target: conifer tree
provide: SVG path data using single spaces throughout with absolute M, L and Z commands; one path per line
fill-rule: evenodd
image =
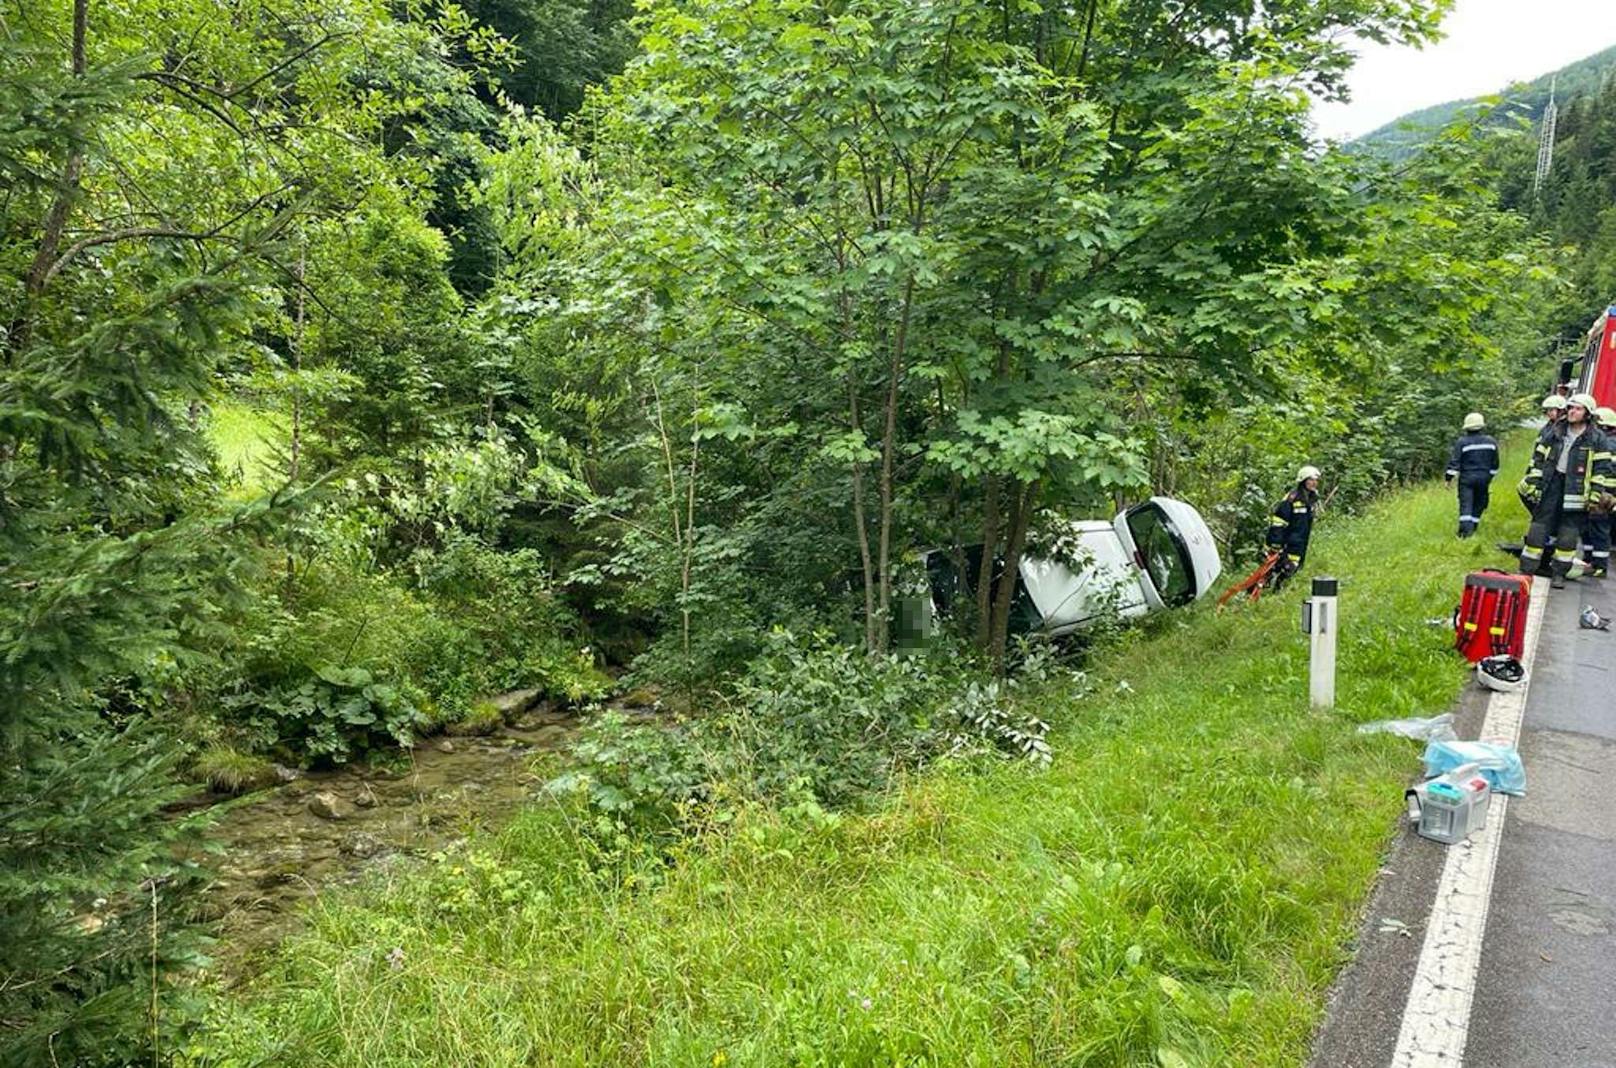
M 209 461 L 185 413 L 210 384 L 216 340 L 240 321 L 244 287 L 254 276 L 248 245 L 208 263 L 161 240 L 120 242 L 116 282 L 77 256 L 82 181 L 97 162 L 99 131 L 133 87 L 126 71 L 95 71 L 87 59 L 89 0 L 75 0 L 68 25 L 50 27 L 71 44 L 67 57 L 44 36 L 12 41 L 0 65 L 0 182 L 10 189 L 0 208 L 0 676 L 0 1065 L 121 1063 L 162 1043 L 167 1008 L 160 976 L 185 951 L 184 892 L 193 870 L 174 846 L 186 826 L 163 811 L 184 792 L 174 776 L 177 748 L 120 691 L 130 679 L 153 680 L 206 638 L 206 620 L 236 565 L 236 532 L 266 511 L 221 516 L 197 505 L 208 497 Z M 256 236 L 273 241 L 273 225 Z

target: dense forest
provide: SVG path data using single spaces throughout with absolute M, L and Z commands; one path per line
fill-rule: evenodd
M 1560 168 L 1541 203 L 1529 193 L 1530 131 L 1459 125 L 1398 164 L 1313 144 L 1309 99 L 1339 96 L 1353 38 L 1428 40 L 1445 5 L 1424 0 L 988 3 L 971 0 L 683 0 L 633 5 L 624 0 L 8 0 L 0 20 L 0 1064 L 120 1064 L 177 1048 L 209 996 L 190 976 L 209 948 L 191 903 L 206 874 L 206 816 L 178 815 L 200 787 L 248 792 L 289 769 L 396 760 L 424 736 L 481 730 L 501 714 L 488 697 L 522 687 L 579 709 L 632 690 L 654 695 L 666 721 L 650 727 L 604 716 L 580 746 L 567 796 L 605 841 L 667 844 L 721 799 L 836 809 L 945 754 L 1040 754 L 1043 720 L 1017 700 L 1018 678 L 1050 670 L 1048 654 L 1015 637 L 1010 583 L 976 582 L 927 656 L 891 656 L 897 606 L 923 581 L 918 554 L 980 546 L 1010 574 L 1027 552 L 1057 552 L 1061 518 L 1100 516 L 1156 492 L 1187 499 L 1209 518 L 1232 567 L 1256 555 L 1269 508 L 1303 462 L 1320 465 L 1338 513 L 1439 469 L 1463 413 L 1525 411 L 1552 337 L 1612 293 L 1611 88 L 1567 107 Z
M 1366 151 L 1388 159 L 1403 159 L 1432 143 L 1443 129 L 1492 134 L 1484 151 L 1495 174 L 1500 206 L 1528 217 L 1533 230 L 1570 257 L 1564 262 L 1566 285 L 1557 290 L 1552 308 L 1541 313 L 1548 344 L 1575 353 L 1594 318 L 1616 295 L 1616 276 L 1609 267 L 1616 215 L 1612 211 L 1616 147 L 1616 49 L 1607 49 L 1524 85 L 1507 89 L 1494 98 L 1458 101 L 1415 112 L 1352 143 L 1351 151 Z M 1553 166 L 1541 189 L 1533 188 L 1539 144 L 1534 136 L 1510 136 L 1510 132 L 1537 134 L 1552 92 L 1559 106 Z

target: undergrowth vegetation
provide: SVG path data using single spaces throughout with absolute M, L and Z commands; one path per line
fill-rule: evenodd
M 495 545 L 518 473 L 498 442 L 436 453 L 437 474 L 420 493 L 403 494 L 372 468 L 318 492 L 279 539 L 248 558 L 236 597 L 216 610 L 219 637 L 206 654 L 141 674 L 128 704 L 160 715 L 200 747 L 191 776 L 230 793 L 269 780 L 231 770 L 237 760 L 322 766 L 390 755 L 432 732 L 485 733 L 500 726 L 486 699 L 507 689 L 532 688 L 563 706 L 581 706 L 604 698 L 613 685 L 590 646 L 584 622 L 561 594 L 546 558 L 532 548 L 504 549 Z M 238 402 L 220 402 L 209 412 L 208 435 L 231 484 L 244 491 L 269 488 L 252 480 L 275 478 L 286 447 L 284 429 L 266 412 Z
M 604 697 L 611 684 L 587 646 L 581 621 L 553 592 L 533 553 L 498 553 L 472 538 L 460 536 L 438 551 L 419 550 L 410 558 L 411 570 L 371 570 L 315 557 L 289 581 L 270 575 L 230 620 L 232 645 L 193 678 L 192 703 L 213 699 L 224 712 L 217 728 L 235 744 L 294 762 L 338 763 L 412 744 L 424 735 L 474 716 L 480 699 L 513 688 L 535 688 L 562 704 L 581 704 Z
M 574 765 L 548 784 L 553 795 L 576 794 L 607 818 L 614 834 L 630 831 L 656 836 L 731 817 L 746 804 L 840 808 L 857 802 L 939 758 L 998 754 L 1048 761 L 1047 726 L 1019 696 L 1045 683 L 1058 670 L 1049 646 L 1026 647 L 1012 678 L 987 681 L 970 659 L 949 646 L 910 658 L 871 658 L 829 638 L 801 639 L 781 630 L 728 693 L 711 695 L 712 707 L 675 723 L 635 723 L 619 712 L 601 716 L 586 727 L 572 750 Z
M 349 902 L 327 902 L 243 1001 L 221 1007 L 191 1064 L 223 1066 L 274 1060 L 373 1066 L 440 1062 L 485 1065 L 1298 1065 L 1418 761 L 1407 741 L 1355 732 L 1359 721 L 1442 711 L 1464 679 L 1445 632 L 1423 622 L 1450 609 L 1463 571 L 1492 562 L 1484 538 L 1454 542 L 1452 492 L 1434 486 L 1391 494 L 1355 520 L 1326 516 L 1309 570 L 1342 579 L 1339 707 L 1325 714 L 1307 708 L 1306 641 L 1297 631 L 1295 593 L 1221 615 L 1203 609 L 1157 620 L 1108 649 L 1082 678 L 1057 669 L 1005 698 L 1021 714 L 1049 718 L 1052 763 L 963 759 L 906 777 L 864 813 L 830 810 L 815 795 L 771 805 L 708 793 L 673 840 L 634 833 L 601 834 L 601 813 L 575 796 L 533 806 L 506 830 Z M 604 727 L 584 765 L 624 801 L 682 795 L 705 769 L 699 756 L 680 763 L 648 735 Z M 824 682 L 816 701 L 786 699 L 767 727 L 779 730 L 816 703 L 884 702 L 859 665 L 859 697 L 811 653 L 786 654 L 751 683 L 754 710 L 769 716 L 774 682 L 789 675 L 793 690 Z M 1502 503 L 1484 526 L 1505 530 L 1516 516 Z M 822 755 L 827 769 L 846 756 L 834 735 Z M 787 763 L 777 771 L 814 782 L 818 772 Z

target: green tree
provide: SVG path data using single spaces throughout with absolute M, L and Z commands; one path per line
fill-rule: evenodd
M 591 141 L 621 192 L 595 223 L 614 237 L 620 269 L 678 323 L 702 323 L 663 348 L 725 369 L 720 389 L 758 426 L 795 426 L 799 431 L 750 457 L 783 474 L 799 499 L 840 498 L 842 531 L 819 529 L 857 554 L 866 647 L 884 649 L 898 562 L 925 537 L 976 540 L 1012 575 L 1039 505 L 1073 505 L 1146 483 L 1141 437 L 1117 392 L 1129 379 L 1173 369 L 1236 389 L 1274 380 L 1283 368 L 1268 357 L 1290 325 L 1307 325 L 1301 297 L 1275 270 L 1329 248 L 1351 199 L 1351 174 L 1338 158 L 1320 159 L 1306 136 L 1304 87 L 1331 92 L 1348 60 L 1337 38 L 1351 32 L 1416 39 L 1431 31 L 1441 4 L 1273 4 L 1257 17 L 1246 5 L 1087 4 L 1068 12 L 961 4 L 855 4 L 830 11 L 799 3 L 717 1 L 652 9 L 638 60 L 588 120 Z M 1013 584 L 982 582 L 975 591 L 977 641 L 995 658 L 1003 653 Z
M 462 6 L 476 21 L 493 29 L 513 46 L 514 54 L 499 75 L 499 86 L 510 99 L 559 122 L 580 108 L 587 89 L 619 71 L 634 51 L 634 40 L 630 23 L 635 7 L 630 0 L 471 0 Z
M 157 974 L 179 951 L 176 895 L 187 880 L 167 845 L 179 830 L 160 810 L 175 797 L 173 748 L 138 716 L 131 718 L 106 684 L 119 677 L 154 677 L 184 647 L 200 640 L 214 581 L 228 576 L 234 555 L 225 528 L 240 519 L 176 518 L 206 485 L 207 455 L 183 420 L 184 404 L 207 391 L 215 345 L 240 326 L 252 252 L 274 238 L 275 221 L 259 219 L 210 265 L 148 243 L 120 243 L 121 287 L 80 270 L 92 243 L 77 229 L 86 185 L 100 162 L 101 134 L 135 90 L 127 70 L 91 67 L 88 0 L 77 0 L 51 36 L 70 41 L 65 58 L 42 34 L 8 56 L 0 86 L 22 98 L 0 140 L 12 184 L 4 221 L 8 322 L 0 403 L 0 666 L 0 1027 L 0 1059 L 7 1063 L 97 1062 L 158 1035 L 156 1014 L 137 1024 L 130 1017 L 157 1002 Z
M 192 873 L 171 846 L 184 827 L 162 810 L 181 793 L 173 773 L 183 753 L 160 719 L 177 679 L 209 649 L 225 648 L 219 615 L 258 557 L 250 549 L 287 493 L 240 508 L 223 507 L 199 413 L 227 376 L 256 361 L 289 362 L 295 396 L 305 304 L 318 305 L 305 271 L 306 236 L 358 207 L 393 214 L 400 250 L 363 228 L 345 247 L 365 253 L 366 280 L 384 310 L 414 300 L 414 313 L 452 319 L 458 306 L 443 295 L 441 243 L 411 229 L 423 206 L 409 192 L 431 179 L 430 155 L 384 144 L 388 124 L 406 122 L 434 99 L 405 76 L 419 64 L 478 46 L 478 30 L 449 20 L 404 22 L 369 0 L 243 3 L 226 15 L 212 2 L 178 0 L 108 6 L 84 0 L 0 7 L 0 179 L 0 538 L 0 958 L 0 1063 L 118 1063 L 154 1055 L 183 1016 L 165 976 L 192 953 L 184 891 Z M 434 91 L 464 93 L 470 74 L 461 71 Z M 432 278 L 409 278 L 421 262 Z

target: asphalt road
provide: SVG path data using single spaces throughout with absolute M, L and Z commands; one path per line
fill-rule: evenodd
M 1592 604 L 1601 615 L 1616 616 L 1615 580 L 1576 582 L 1549 595 L 1519 747 L 1528 773 L 1528 795 L 1509 802 L 1469 1025 L 1465 1064 L 1472 1068 L 1616 1068 L 1616 633 L 1584 632 L 1576 622 L 1583 604 Z M 1447 848 L 1404 831 L 1395 842 L 1360 929 L 1356 956 L 1335 987 L 1309 1063 L 1317 1068 L 1382 1068 L 1391 1064 L 1402 1015 Z M 1456 728 L 1461 737 L 1477 737 L 1486 705 L 1486 692 L 1470 687 L 1457 711 Z
M 1466 1063 L 1474 1068 L 1536 1068 L 1540 1066 L 1616 1066 L 1616 633 L 1580 630 L 1576 619 L 1582 604 L 1592 604 L 1601 615 L 1616 616 L 1616 591 L 1610 581 L 1575 583 L 1550 595 L 1519 748 L 1528 771 L 1528 794 L 1509 805 L 1466 1049 Z

